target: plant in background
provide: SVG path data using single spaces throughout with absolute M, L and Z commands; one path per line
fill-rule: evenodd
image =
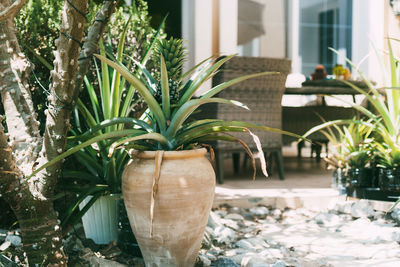
M 383 88 L 378 88 L 360 72 L 352 62 L 348 60 L 349 64 L 358 71 L 370 90 L 368 91 L 363 90 L 352 84 L 345 81 L 344 82 L 358 92 L 364 95 L 373 108 L 373 112 L 362 106 L 353 104 L 352 106 L 373 122 L 374 135 L 379 136 L 376 146 L 379 155 L 382 160 L 380 165 L 390 168 L 398 167 L 400 156 L 400 98 L 400 69 L 399 62 L 393 53 L 390 39 L 388 39 L 388 50 L 389 69 L 385 69 L 382 58 L 380 58 L 383 72 L 386 76 L 385 84 Z
M 334 148 L 334 152 L 325 159 L 330 166 L 336 168 L 343 168 L 341 169 L 352 167 L 361 168 L 367 166 L 370 162 L 373 156 L 372 149 L 374 139 L 372 135 L 374 128 L 371 120 L 365 121 L 354 118 L 350 120 L 338 120 L 326 122 L 314 127 L 305 133 L 303 136 L 305 138 L 318 131 L 322 133 L 329 141 Z
M 354 168 L 364 167 L 366 162 L 370 162 L 372 158 L 376 162 L 378 167 L 397 172 L 400 161 L 400 89 L 400 71 L 399 60 L 393 53 L 391 43 L 391 39 L 388 39 L 388 47 L 389 49 L 387 53 L 389 66 L 385 66 L 383 62 L 383 57 L 377 56 L 380 60 L 383 72 L 385 75 L 385 84 L 382 88 L 378 88 L 368 79 L 363 74 L 348 58 L 347 62 L 359 73 L 369 90 L 362 89 L 353 84 L 346 81 L 341 81 L 359 93 L 365 96 L 371 110 L 361 105 L 351 103 L 347 103 L 360 112 L 368 121 L 346 120 L 327 122 L 312 129 L 303 136 L 305 137 L 314 132 L 336 124 L 348 124 L 348 129 L 356 122 L 359 126 L 355 128 L 355 134 L 343 132 L 344 136 L 343 145 L 353 143 L 348 143 L 349 140 L 356 141 L 352 144 L 358 144 L 357 149 L 350 152 L 346 160 L 346 164 Z M 394 182 L 399 184 L 394 187 L 400 187 L 400 176 Z M 363 140 L 356 140 L 360 138 L 366 138 Z M 364 129 L 357 129 L 361 127 Z
M 358 180 L 359 173 L 369 173 L 364 169 L 370 169 L 373 159 L 375 149 L 373 147 L 375 143 L 372 136 L 373 130 L 373 125 L 369 119 L 369 121 L 357 120 L 357 118 L 353 118 L 352 120 L 339 120 L 326 122 L 311 129 L 302 136 L 306 137 L 315 132 L 320 131 L 328 140 L 335 150 L 325 160 L 328 164 L 328 168 L 334 169 L 333 186 L 337 185 L 341 189 L 346 186 L 347 175 L 352 176 L 349 178 L 354 178 L 352 182 L 358 184 Z

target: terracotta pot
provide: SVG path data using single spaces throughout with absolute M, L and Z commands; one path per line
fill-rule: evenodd
M 144 258 L 146 266 L 193 266 L 199 250 L 213 201 L 215 188 L 215 173 L 209 161 L 205 156 L 206 148 L 186 151 L 171 151 L 163 152 L 160 174 L 153 200 L 154 206 L 152 211 L 151 202 L 154 185 L 155 162 L 156 152 L 152 151 L 138 153 L 127 166 L 122 176 L 122 192 L 130 223 Z

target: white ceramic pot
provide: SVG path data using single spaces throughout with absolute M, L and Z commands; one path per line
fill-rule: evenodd
M 82 221 L 86 238 L 90 238 L 97 244 L 107 244 L 112 241 L 117 241 L 118 235 L 118 202 L 119 196 L 109 195 L 105 196 L 100 196 L 82 217 Z M 80 203 L 79 208 L 82 209 L 90 200 L 93 196 L 89 196 Z

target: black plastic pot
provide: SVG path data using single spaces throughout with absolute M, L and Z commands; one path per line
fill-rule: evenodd
M 353 187 L 362 187 L 364 188 L 373 186 L 373 182 L 374 178 L 372 169 L 370 168 L 350 168 L 348 172 L 349 179 L 350 181 L 350 185 Z
M 396 191 L 396 192 L 400 191 L 400 168 L 390 169 L 392 168 L 381 168 L 379 174 L 379 178 L 380 188 L 383 190 L 392 191 Z

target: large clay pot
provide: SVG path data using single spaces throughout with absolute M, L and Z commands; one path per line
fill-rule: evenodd
M 209 161 L 205 156 L 206 148 L 186 151 L 168 151 L 163 153 L 158 185 L 154 186 L 155 161 L 156 151 L 142 152 L 136 155 L 126 168 L 122 176 L 122 192 L 130 223 L 144 258 L 146 266 L 193 266 L 199 250 L 213 201 L 215 188 L 215 173 Z M 151 208 L 153 189 L 156 189 L 153 200 L 154 208 Z

